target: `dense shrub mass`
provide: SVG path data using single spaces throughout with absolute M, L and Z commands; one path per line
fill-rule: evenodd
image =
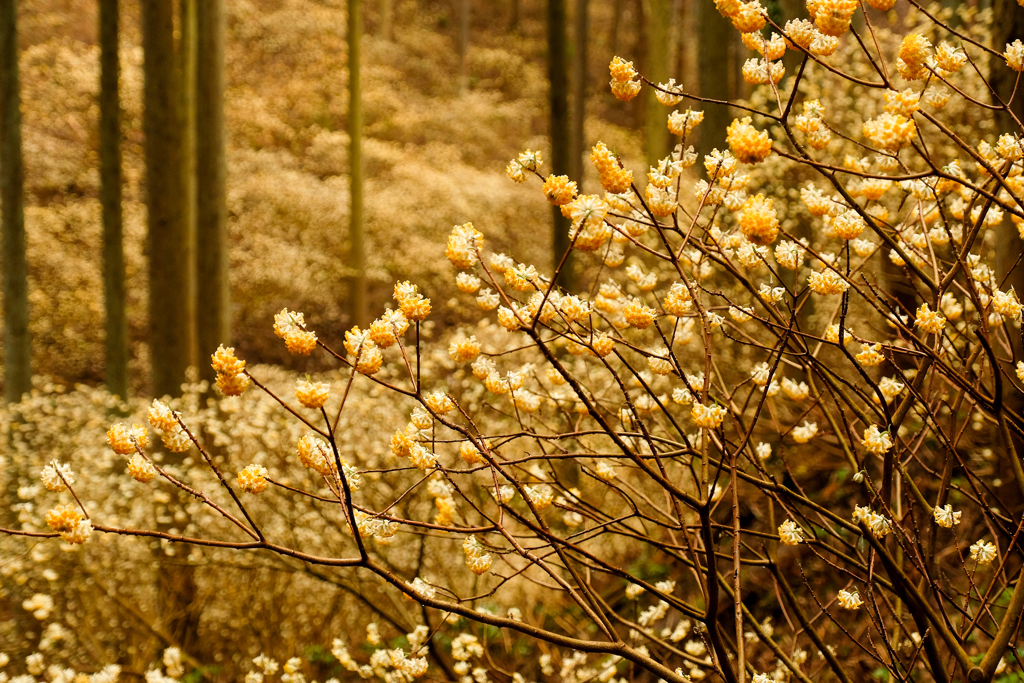
M 616 681 L 808 682 L 818 680 L 1016 681 L 1021 677 L 1024 400 L 1019 300 L 1011 273 L 1024 225 L 1022 123 L 988 86 L 1003 71 L 1024 72 L 1024 44 L 992 45 L 992 12 L 965 8 L 951 26 L 948 13 L 913 2 L 810 0 L 807 18 L 777 23 L 757 1 L 714 0 L 752 52 L 742 75 L 754 88 L 716 150 L 700 159 L 690 144 L 709 104 L 679 83 L 650 83 L 626 58 L 610 58 L 610 93 L 624 102 L 654 88 L 677 145 L 644 173 L 636 149 L 609 143 L 615 127 L 596 124 L 587 179 L 553 175 L 526 122 L 507 116 L 502 97 L 536 97 L 538 74 L 501 51 L 479 52 L 472 63 L 495 84 L 487 93 L 459 94 L 467 115 L 494 122 L 463 150 L 444 137 L 462 135 L 415 94 L 402 95 L 398 50 L 406 50 L 411 70 L 426 69 L 432 33 L 380 48 L 382 86 L 369 100 L 391 121 L 368 146 L 379 200 L 377 318 L 367 329 L 346 325 L 331 288 L 338 282 L 345 140 L 328 122 L 337 103 L 292 85 L 291 76 L 315 82 L 315 59 L 260 32 L 261 21 L 314 33 L 333 9 L 320 7 L 301 16 L 255 12 L 232 27 L 280 58 L 244 69 L 257 125 L 235 142 L 232 207 L 243 244 L 240 320 L 261 331 L 213 355 L 218 398 L 205 383 L 187 383 L 184 396 L 119 404 L 102 390 L 39 382 L 32 396 L 0 414 L 6 440 L 2 473 L 19 491 L 2 544 L 12 672 L 29 680 L 199 679 L 304 680 Z M 565 291 L 546 251 L 547 200 L 569 218 L 580 286 Z M 484 160 L 518 125 L 530 148 L 507 153 L 501 184 Z M 281 101 L 258 97 L 254 71 L 277 69 Z M 454 225 L 444 238 L 430 232 L 435 219 Z

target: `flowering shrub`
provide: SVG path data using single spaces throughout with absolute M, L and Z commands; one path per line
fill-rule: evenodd
M 212 359 L 224 399 L 201 407 L 198 386 L 172 405 L 156 399 L 148 408 L 148 427 L 131 417 L 110 426 L 89 421 L 90 451 L 54 459 L 32 425 L 65 418 L 66 404 L 41 392 L 4 418 L 18 469 L 36 468 L 41 486 L 23 481 L 12 538 L 52 539 L 84 554 L 115 534 L 156 540 L 169 553 L 186 546 L 194 564 L 274 561 L 348 588 L 388 623 L 303 636 L 330 645 L 330 674 L 404 682 L 430 673 L 467 682 L 540 680 L 719 679 L 732 683 L 875 677 L 980 683 L 1021 673 L 1017 631 L 1024 608 L 1020 535 L 1024 474 L 1017 450 L 1024 423 L 1019 407 L 1021 302 L 994 267 L 992 249 L 1020 250 L 1024 157 L 1018 129 L 981 140 L 957 107 L 1010 111 L 979 99 L 981 74 L 965 67 L 995 55 L 1019 73 L 1024 46 L 987 46 L 976 27 L 952 29 L 915 3 L 907 33 L 875 26 L 893 1 L 810 0 L 810 19 L 773 24 L 758 1 L 715 0 L 754 52 L 743 76 L 760 87 L 730 127 L 722 148 L 699 160 L 686 139 L 703 120 L 693 109 L 665 116 L 680 144 L 641 179 L 599 140 L 590 154 L 604 193 L 580 195 L 573 179 L 546 174 L 542 153 L 526 150 L 507 165 L 511 182 L 528 183 L 572 220 L 571 247 L 590 257 L 601 276 L 576 293 L 554 288 L 557 273 L 494 250 L 473 224 L 456 225 L 445 244 L 457 289 L 482 310 L 480 323 L 435 340 L 428 324 L 438 308 L 427 285 L 401 280 L 371 326 L 332 337 L 286 308 L 275 317 L 274 330 L 292 355 L 315 355 L 338 369 L 314 379 L 248 364 L 223 346 Z M 669 108 L 694 97 L 680 83 L 654 84 L 618 56 L 610 63 L 611 91 L 623 101 L 654 87 Z M 316 658 L 291 657 L 284 665 L 260 653 L 246 680 L 304 681 Z M 183 676 L 189 654 L 169 647 L 147 679 Z M 51 617 L 53 598 L 40 590 L 21 605 L 43 622 Z M 321 623 L 333 616 L 317 601 L 286 593 Z M 852 91 L 864 105 L 837 113 L 829 98 Z M 376 606 L 365 587 L 409 600 Z M 45 657 L 35 652 L 22 665 L 33 676 L 43 672 Z M 795 51 L 798 70 L 787 81 L 781 58 Z M 893 293 L 892 271 L 914 300 Z M 857 12 L 863 12 L 864 30 L 850 29 Z

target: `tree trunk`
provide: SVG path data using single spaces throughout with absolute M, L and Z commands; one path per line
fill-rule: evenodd
M 198 359 L 201 377 L 212 382 L 216 378 L 209 359 L 220 344 L 231 342 L 231 319 L 226 194 L 226 154 L 224 96 L 225 22 L 223 0 L 203 0 L 198 4 L 197 25 L 197 53 L 203 57 L 197 62 L 196 85 L 196 143 L 197 289 L 197 323 Z
M 509 32 L 516 32 L 519 30 L 520 18 L 520 0 L 511 0 L 511 9 L 509 25 Z
M 703 97 L 725 100 L 730 99 L 730 46 L 733 30 L 730 22 L 719 14 L 712 2 L 698 1 L 696 10 L 697 32 L 702 42 L 702 47 L 698 52 L 698 70 L 699 94 Z M 698 129 L 697 151 L 702 156 L 709 153 L 715 148 L 724 148 L 726 131 L 731 119 L 728 109 L 725 105 L 703 104 L 705 114 L 703 122 Z
M 186 57 L 189 29 L 188 8 L 183 5 L 182 62 L 178 63 L 174 48 L 173 3 L 167 0 L 140 0 L 144 58 L 144 125 L 148 217 L 147 252 L 149 264 L 149 328 L 153 394 L 179 396 L 194 345 L 194 308 L 189 304 L 194 291 L 190 276 L 194 263 L 189 243 L 187 214 L 190 210 L 186 187 L 187 155 L 184 149 L 185 139 L 180 67 L 188 62 Z M 158 545 L 153 549 L 158 563 L 158 607 L 162 623 L 187 653 L 194 653 L 198 640 L 198 606 L 195 601 L 194 568 L 171 564 L 164 549 Z M 175 500 L 158 511 L 158 515 L 171 519 L 183 506 L 181 501 Z M 190 549 L 186 546 L 173 548 L 173 552 L 186 557 Z M 170 524 L 157 525 L 166 532 Z
M 190 357 L 193 321 L 190 317 L 189 249 L 186 216 L 185 172 L 180 114 L 179 77 L 175 60 L 173 36 L 173 4 L 164 0 L 142 0 L 140 4 L 144 65 L 144 112 L 143 123 L 148 215 L 147 254 L 149 265 L 149 332 L 153 395 L 180 395 Z
M 361 0 L 348 0 L 348 25 L 347 30 L 349 73 L 349 106 L 348 129 L 350 140 L 350 242 L 349 265 L 352 271 L 350 291 L 350 311 L 353 324 L 365 327 L 369 324 L 367 301 L 367 284 L 366 280 L 363 214 L 363 160 L 362 156 L 363 114 L 361 97 L 360 68 L 361 53 L 360 46 L 362 30 Z
M 31 345 L 29 327 L 28 278 L 24 213 L 24 170 L 22 154 L 16 0 L 0 0 L 0 191 L 2 234 L 1 241 L 3 281 L 5 398 L 8 403 L 20 401 L 23 395 L 31 391 Z
M 668 0 L 670 4 L 669 37 L 668 60 L 668 70 L 669 76 L 680 78 L 686 72 L 680 68 L 680 48 L 682 27 L 681 22 L 683 11 L 683 0 Z
M 196 127 L 196 78 L 198 58 L 197 29 L 197 0 L 179 0 L 180 37 L 178 47 L 180 70 L 180 99 L 179 118 L 182 134 L 182 156 L 184 199 L 183 217 L 185 226 L 187 255 L 188 307 L 187 315 L 191 326 L 188 355 L 189 365 L 197 364 L 197 232 Z
M 552 154 L 551 169 L 554 175 L 568 175 L 570 168 L 570 141 L 566 41 L 566 13 L 564 0 L 548 0 L 547 11 L 549 95 L 550 113 L 550 133 Z M 557 268 L 569 250 L 569 222 L 561 214 L 559 207 L 553 205 L 553 267 Z M 555 281 L 565 289 L 571 289 L 573 285 L 571 259 L 567 258 Z
M 99 129 L 100 195 L 103 225 L 103 276 L 105 311 L 105 377 L 108 390 L 124 399 L 128 398 L 128 354 L 122 208 L 121 141 L 121 116 L 119 96 L 119 0 L 99 0 L 100 94 L 99 100 L 100 120 Z
M 588 81 L 587 72 L 588 54 L 589 0 L 576 0 L 576 12 L 574 26 L 573 86 L 570 170 L 569 175 L 571 179 L 577 182 L 578 190 L 583 193 L 585 134 L 586 102 Z
M 647 20 L 647 76 L 653 83 L 662 83 L 668 80 L 670 57 L 670 31 L 673 0 L 646 0 L 644 7 Z M 648 86 L 645 90 L 645 154 L 648 164 L 653 166 L 668 153 L 669 137 L 667 126 L 667 108 L 656 100 L 656 91 Z

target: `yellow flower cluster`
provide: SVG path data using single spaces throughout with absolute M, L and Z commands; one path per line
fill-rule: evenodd
M 481 349 L 480 344 L 475 336 L 466 337 L 464 336 L 457 336 L 450 342 L 448 350 L 450 356 L 453 361 L 462 363 L 474 360 L 480 353 Z
M 864 123 L 862 129 L 864 135 L 882 150 L 892 152 L 896 152 L 910 145 L 916 132 L 916 125 L 914 121 L 901 115 L 895 115 L 887 112 L 874 119 L 869 120 Z
M 673 135 L 685 137 L 704 120 L 704 111 L 695 111 L 688 108 L 685 112 L 675 111 L 668 115 L 668 129 Z
M 173 410 L 161 401 L 154 399 L 148 413 L 148 418 L 151 424 L 160 435 L 165 446 L 170 451 L 176 453 L 183 453 L 191 447 L 191 438 L 179 422 Z M 238 362 L 221 364 L 215 362 L 215 368 L 219 366 L 229 368 L 238 366 Z M 148 471 L 145 459 L 136 467 L 140 471 Z M 248 387 L 248 378 L 244 376 L 244 385 Z M 129 461 L 129 472 L 132 472 L 132 463 Z M 227 376 L 219 371 L 218 377 Z M 143 480 L 133 474 L 137 480 Z M 152 480 L 152 476 L 145 481 Z M 244 362 L 239 363 L 244 367 Z M 153 477 L 156 471 L 152 471 Z
M 608 192 L 615 194 L 620 194 L 628 191 L 632 183 L 632 172 L 624 169 L 603 142 L 599 142 L 593 147 L 590 157 L 596 168 L 599 175 L 602 187 Z
M 492 564 L 492 557 L 484 548 L 475 535 L 471 535 L 464 540 L 463 547 L 467 567 L 474 573 L 478 575 L 482 575 L 488 571 Z
M 285 308 L 275 316 L 274 330 L 276 335 L 284 340 L 289 352 L 298 355 L 308 355 L 315 349 L 317 340 L 316 334 L 305 329 L 304 314 L 297 312 L 292 312 Z
M 844 589 L 840 589 L 837 596 L 837 601 L 843 609 L 855 610 L 863 605 L 863 601 L 860 597 L 857 591 L 850 592 Z
M 808 144 L 815 150 L 823 150 L 831 139 L 831 131 L 823 120 L 825 109 L 818 100 L 812 100 L 804 103 L 802 114 L 796 117 L 795 126 L 798 130 L 806 135 Z
M 67 484 L 74 484 L 74 476 L 70 464 L 53 460 L 44 467 L 40 474 L 40 478 L 45 488 L 49 491 L 58 493 L 67 490 Z
M 689 291 L 683 282 L 677 282 L 671 286 L 663 301 L 663 307 L 666 313 L 678 317 L 683 317 L 692 309 L 692 299 Z
M 578 193 L 577 186 L 577 182 L 569 180 L 568 176 L 561 176 L 549 175 L 543 185 L 542 190 L 545 196 L 552 205 L 561 206 L 567 204 L 573 200 Z
M 812 22 L 804 19 L 794 19 L 788 21 L 784 27 L 785 41 L 790 49 L 802 48 L 819 57 L 830 56 L 838 47 L 839 42 L 837 37 L 827 35 L 818 30 Z
M 581 195 L 573 201 L 561 208 L 563 214 L 572 219 L 573 225 L 570 236 L 575 248 L 584 252 L 592 252 L 601 248 L 612 235 L 612 228 L 604 222 L 610 208 L 609 204 L 597 195 Z
M 654 323 L 657 315 L 657 311 L 643 303 L 640 299 L 633 298 L 623 307 L 623 315 L 628 324 L 641 330 L 646 329 Z
M 766 131 L 757 131 L 751 124 L 751 117 L 745 117 L 741 119 L 734 119 L 727 129 L 727 140 L 732 154 L 740 161 L 744 163 L 758 163 L 764 160 L 771 152 L 772 142 Z
M 256 494 L 262 493 L 268 486 L 267 476 L 269 475 L 267 468 L 258 464 L 250 464 L 241 470 L 237 476 L 237 482 L 240 488 L 247 493 Z
M 379 371 L 383 362 L 383 354 L 375 342 L 371 339 L 370 330 L 363 330 L 356 325 L 346 332 L 344 343 L 346 350 L 351 356 L 357 372 L 366 375 L 372 375 Z
M 641 88 L 641 82 L 631 62 L 623 60 L 615 55 L 609 66 L 611 78 L 610 84 L 613 95 L 620 100 L 629 101 L 636 97 Z
M 881 432 L 876 425 L 871 425 L 864 431 L 862 443 L 866 450 L 874 455 L 881 456 L 892 448 L 893 444 L 891 436 L 888 432 Z
M 753 243 L 762 246 L 770 244 L 776 239 L 779 229 L 779 223 L 776 211 L 771 200 L 760 193 L 746 200 L 740 215 L 739 222 L 742 234 Z
M 798 545 L 804 541 L 803 531 L 792 519 L 787 519 L 778 529 L 780 540 L 783 544 L 793 546 Z
M 923 303 L 917 310 L 915 320 L 915 326 L 919 328 L 926 333 L 941 334 L 946 324 L 946 318 L 937 311 L 932 311 L 927 303 Z
M 132 478 L 141 483 L 149 483 L 156 477 L 158 473 L 154 465 L 145 457 L 138 453 L 134 453 L 129 459 L 127 466 L 127 472 Z
M 471 268 L 477 263 L 479 256 L 479 251 L 483 246 L 483 235 L 473 227 L 472 222 L 454 226 L 446 245 L 446 255 L 449 260 L 456 268 L 463 269 Z
M 1006 50 L 1004 54 L 1008 67 L 1013 70 L 1019 72 L 1024 71 L 1024 44 L 1019 39 L 1010 44 L 1006 44 Z
M 653 216 L 659 218 L 666 217 L 674 214 L 678 207 L 675 197 L 675 193 L 667 189 L 660 188 L 653 183 L 649 183 L 645 189 L 645 197 L 648 208 Z
M 762 58 L 752 58 L 745 61 L 742 68 L 742 75 L 746 83 L 755 85 L 772 83 L 777 85 L 781 80 L 785 73 L 785 67 L 781 61 L 772 62 Z
M 907 80 L 922 80 L 929 76 L 928 62 L 931 55 L 932 44 L 928 39 L 918 33 L 911 33 L 904 38 L 899 49 L 897 63 L 897 70 L 902 77 Z
M 92 531 L 92 525 L 89 520 L 84 518 L 83 514 L 70 506 L 62 505 L 46 513 L 45 520 L 50 529 L 60 534 L 65 541 L 71 544 L 81 544 L 87 541 Z
M 853 240 L 859 237 L 867 226 L 863 218 L 857 211 L 850 209 L 838 215 L 833 218 L 830 227 L 835 236 L 844 240 Z
M 723 16 L 731 20 L 735 28 L 742 33 L 749 33 L 759 31 L 767 24 L 767 13 L 758 1 L 744 2 L 737 0 L 715 0 L 716 7 Z
M 909 119 L 919 110 L 921 95 L 912 89 L 907 89 L 901 92 L 893 90 L 886 91 L 885 96 L 885 111 Z
M 333 452 L 328 443 L 314 433 L 310 432 L 299 439 L 296 450 L 298 458 L 301 464 L 323 476 L 327 476 L 336 471 Z
M 670 78 L 667 83 L 659 83 L 655 93 L 656 99 L 662 104 L 666 106 L 674 106 L 680 103 L 683 99 L 683 94 L 681 94 L 682 84 L 676 84 L 674 78 Z
M 699 403 L 694 403 L 691 413 L 691 417 L 699 427 L 707 429 L 716 429 L 721 425 L 726 413 L 726 408 L 716 404 L 707 405 Z
M 882 515 L 875 512 L 869 507 L 856 506 L 852 517 L 855 522 L 864 522 L 875 537 L 882 538 L 891 533 L 892 529 L 889 519 Z
M 791 431 L 791 434 L 794 440 L 798 443 L 803 444 L 808 442 L 817 435 L 818 430 L 817 423 L 805 420 L 802 424 Z
M 216 373 L 216 385 L 225 396 L 237 396 L 244 392 L 250 384 L 250 380 L 245 371 L 245 362 L 235 358 L 234 347 L 225 347 L 221 344 L 212 356 L 212 366 Z M 301 337 L 313 333 L 306 333 L 301 331 L 297 334 Z M 290 344 L 288 350 L 295 352 Z M 279 325 L 275 321 L 275 332 Z M 315 334 L 312 341 L 315 347 Z M 281 312 L 286 313 L 287 309 Z M 293 335 L 293 340 L 297 338 Z
M 312 382 L 305 380 L 297 380 L 296 387 L 296 397 L 300 404 L 307 408 L 314 409 L 320 409 L 325 405 L 329 397 L 330 389 L 330 384 L 323 382 Z
M 413 321 L 422 321 L 428 316 L 431 310 L 431 301 L 418 293 L 418 287 L 406 281 L 395 284 L 394 290 L 394 297 L 398 303 L 401 311 L 408 320 Z
M 811 273 L 808 280 L 808 284 L 812 291 L 821 295 L 831 295 L 840 294 L 849 289 L 849 283 L 837 273 L 831 270 L 822 271 Z
M 849 30 L 853 15 L 859 4 L 856 0 L 808 0 L 807 5 L 808 12 L 820 32 L 828 36 L 839 37 Z
M 741 40 L 747 48 L 760 53 L 762 57 L 771 61 L 780 59 L 784 56 L 786 49 L 786 41 L 778 34 L 773 32 L 769 38 L 764 36 L 759 32 L 741 33 Z
M 135 453 L 137 448 L 145 448 L 148 444 L 148 431 L 141 425 L 135 422 L 130 428 L 120 423 L 112 426 L 108 431 L 106 436 L 108 443 L 114 452 L 120 455 L 126 455 Z

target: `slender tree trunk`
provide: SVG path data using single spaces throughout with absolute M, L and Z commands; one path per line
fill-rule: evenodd
M 670 29 L 673 0 L 646 0 L 644 8 L 647 16 L 647 77 L 656 84 L 668 81 L 670 58 Z M 651 87 L 645 88 L 645 155 L 649 165 L 653 166 L 668 153 L 669 135 L 667 127 L 667 108 L 656 100 L 656 91 Z
M 124 399 L 128 398 L 128 352 L 124 254 L 123 243 L 121 153 L 121 115 L 119 95 L 119 0 L 100 0 L 99 7 L 100 77 L 99 124 L 100 190 L 103 224 L 103 276 L 105 311 L 105 354 L 106 358 L 105 377 L 108 390 Z
M 196 204 L 197 226 L 197 314 L 198 362 L 202 378 L 213 381 L 215 376 L 209 358 L 221 343 L 228 344 L 231 340 L 230 286 L 227 229 L 226 184 L 227 175 L 224 100 L 225 21 L 223 0 L 202 0 L 198 6 L 197 23 L 197 51 L 202 57 L 198 62 L 196 77 Z
M 180 99 L 179 118 L 182 134 L 183 177 L 185 197 L 183 218 L 185 223 L 188 273 L 188 311 L 187 315 L 191 325 L 188 356 L 190 366 L 198 363 L 197 344 L 197 239 L 196 120 L 196 78 L 198 59 L 197 28 L 197 3 L 201 0 L 179 0 L 180 38 L 178 48 L 180 64 Z
M 174 48 L 173 3 L 168 0 L 140 0 L 144 60 L 144 118 L 148 224 L 147 247 L 150 277 L 149 294 L 149 325 L 153 394 L 179 396 L 194 345 L 194 318 L 190 300 L 194 291 L 190 278 L 194 261 L 190 250 L 187 215 L 190 209 L 186 187 L 187 155 L 185 150 L 180 69 L 186 60 L 179 61 Z M 176 547 L 167 552 L 159 546 L 153 549 L 158 563 L 158 605 L 161 621 L 186 652 L 193 654 L 198 643 L 198 606 L 195 599 L 194 567 L 171 563 L 171 552 L 187 558 L 189 547 Z M 171 520 L 184 505 L 180 497 L 164 506 L 161 515 Z M 187 50 L 189 18 L 183 15 L 183 53 Z M 180 457 L 168 454 L 171 462 L 180 462 Z M 171 523 L 160 526 L 165 532 Z
M 468 86 L 469 77 L 468 62 L 468 53 L 470 37 L 471 9 L 470 0 L 460 0 L 459 9 L 459 31 L 458 44 L 459 66 L 459 85 L 460 91 L 465 90 Z
M 509 24 L 509 32 L 516 32 L 519 30 L 520 20 L 520 0 L 511 0 L 511 10 Z
M 360 71 L 362 23 L 361 0 L 348 0 L 348 26 L 347 35 L 349 54 L 349 105 L 348 130 L 350 138 L 350 244 L 349 265 L 352 271 L 350 291 L 351 318 L 354 324 L 364 327 L 369 324 L 367 302 L 367 286 L 365 270 L 365 258 L 363 212 L 363 160 L 362 156 L 363 112 L 361 96 Z
M 179 395 L 189 361 L 193 326 L 190 316 L 189 250 L 186 217 L 185 173 L 180 115 L 179 77 L 175 61 L 173 27 L 173 4 L 165 0 L 141 0 L 142 38 L 144 50 L 144 107 L 143 128 L 145 143 L 148 223 L 147 252 L 149 267 L 149 333 L 153 392 L 155 396 Z
M 574 26 L 573 84 L 571 141 L 570 178 L 577 182 L 579 192 L 583 193 L 586 105 L 588 77 L 587 79 L 589 12 L 589 0 L 576 0 L 576 12 Z
M 380 37 L 384 40 L 389 41 L 393 41 L 393 19 L 394 15 L 393 0 L 381 0 L 381 5 L 380 10 L 381 14 L 380 27 Z
M 685 72 L 679 68 L 680 58 L 680 36 L 682 28 L 681 23 L 681 19 L 683 11 L 683 0 L 668 0 L 670 4 L 668 63 L 668 70 L 669 76 L 679 78 Z
M 2 234 L 2 277 L 3 281 L 5 398 L 8 403 L 20 401 L 23 395 L 31 391 L 31 345 L 29 327 L 28 276 L 24 211 L 24 170 L 22 154 L 16 0 L 0 0 L 0 191 Z
M 550 113 L 550 132 L 552 151 L 551 170 L 555 175 L 568 175 L 571 163 L 566 42 L 566 13 L 564 0 L 548 0 L 547 10 L 549 95 Z M 559 207 L 553 205 L 553 265 L 556 269 L 569 249 L 569 222 L 561 214 Z M 573 287 L 571 261 L 567 259 L 558 276 L 557 283 L 568 290 Z
M 698 68 L 699 94 L 703 97 L 728 100 L 730 95 L 730 43 L 733 31 L 730 22 L 719 14 L 713 3 L 701 0 L 697 4 L 696 16 L 697 22 L 697 33 L 701 37 L 702 47 L 698 52 Z M 703 110 L 705 114 L 703 122 L 698 129 L 697 151 L 702 156 L 725 145 L 726 129 L 730 121 L 729 109 L 723 105 L 705 104 Z

